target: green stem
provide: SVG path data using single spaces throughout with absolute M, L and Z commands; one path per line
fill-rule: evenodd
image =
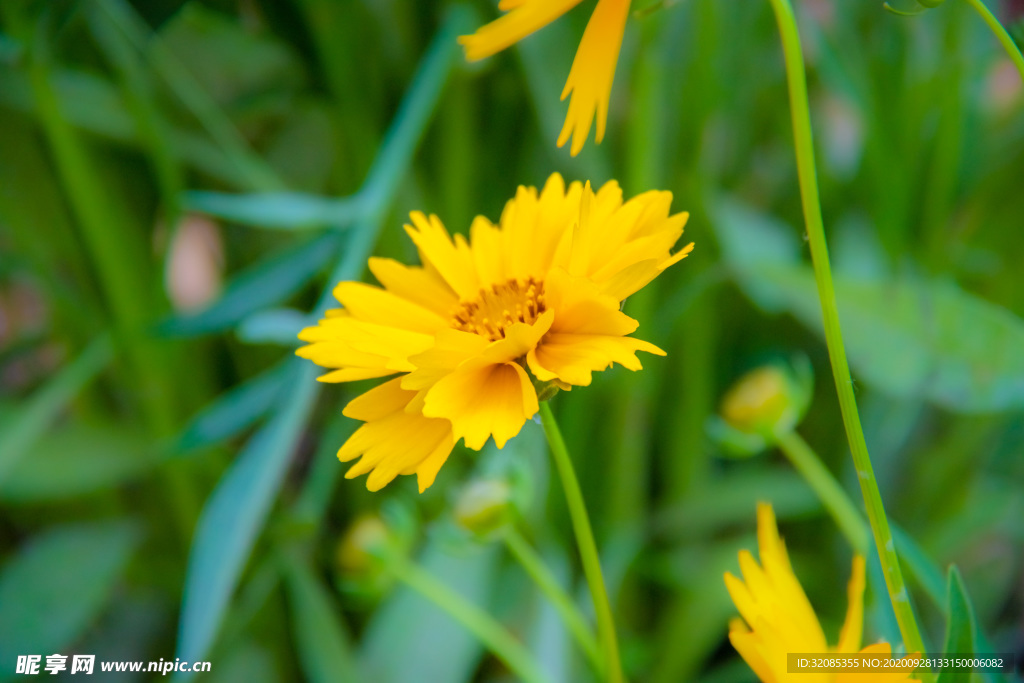
M 509 528 L 504 537 L 505 543 L 510 552 L 549 600 L 559 613 L 571 633 L 599 675 L 604 676 L 605 664 L 599 645 L 573 600 L 562 588 L 557 580 L 525 538 L 515 528 Z
M 844 490 L 808 444 L 796 432 L 790 431 L 777 436 L 777 445 L 808 483 L 831 515 L 856 552 L 866 556 L 870 539 L 870 531 L 860 513 Z
M 966 0 L 971 7 L 979 14 L 1002 45 L 1010 59 L 1014 64 L 1024 80 L 1024 56 L 1018 46 L 999 21 L 986 6 L 982 0 Z
M 891 533 L 861 425 L 840 326 L 818 193 L 805 69 L 796 21 L 789 0 L 770 0 L 777 19 L 785 59 L 799 183 L 808 239 L 822 311 L 825 336 L 844 424 L 865 503 L 868 519 L 875 539 L 889 594 L 905 646 L 909 652 L 924 652 L 923 643 L 900 568 Z M 930 673 L 925 676 L 926 682 L 931 680 Z
M 624 679 L 620 661 L 619 650 L 612 612 L 600 564 L 600 559 L 583 498 L 570 456 L 548 402 L 541 402 L 540 414 L 545 433 L 563 486 L 584 570 L 594 605 L 600 638 L 605 651 L 608 679 L 613 683 L 622 683 Z
M 402 558 L 392 555 L 385 559 L 386 568 L 399 580 L 445 611 L 468 630 L 490 649 L 492 653 L 520 678 L 528 683 L 552 683 L 551 679 L 543 672 L 530 653 L 498 622 L 483 610 L 463 598 L 422 568 Z

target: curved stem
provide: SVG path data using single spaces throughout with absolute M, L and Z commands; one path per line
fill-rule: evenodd
M 1004 48 L 1009 57 L 1013 62 L 1024 80 L 1024 57 L 1013 39 L 998 20 L 987 7 L 982 0 L 966 0 L 971 7 L 978 13 Z
M 777 436 L 777 445 L 812 488 L 857 553 L 866 556 L 870 539 L 870 531 L 861 515 L 845 491 L 809 445 L 796 432 L 790 431 Z
M 396 578 L 442 609 L 479 639 L 500 660 L 521 679 L 527 683 L 552 683 L 551 679 L 542 671 L 530 652 L 509 633 L 503 626 L 487 613 L 455 592 L 424 569 L 402 558 L 392 555 L 385 558 L 385 566 Z
M 525 538 L 514 528 L 509 528 L 504 537 L 505 543 L 510 552 L 549 600 L 561 616 L 570 632 L 581 648 L 598 674 L 603 677 L 606 666 L 598 643 L 572 598 L 562 589 L 557 580 Z
M 604 650 L 608 679 L 612 683 L 622 683 L 624 679 L 612 612 L 601 568 L 596 544 L 582 495 L 569 454 L 548 402 L 541 402 L 540 414 L 545 433 L 563 486 L 584 570 L 594 605 L 600 638 Z
M 924 652 L 923 643 L 902 575 L 881 496 L 868 452 L 857 408 L 850 371 L 843 342 L 829 261 L 818 192 L 804 64 L 796 21 L 789 0 L 770 0 L 779 28 L 785 59 L 799 183 L 808 239 L 822 311 L 825 336 L 844 424 L 865 503 L 868 519 L 875 539 L 889 594 L 905 646 L 909 652 Z M 930 672 L 924 678 L 931 680 Z

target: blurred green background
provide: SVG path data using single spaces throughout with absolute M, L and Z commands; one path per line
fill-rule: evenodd
M 315 369 L 292 357 L 296 333 L 336 280 L 362 278 L 369 253 L 416 261 L 401 225 L 413 208 L 439 214 L 450 230 L 465 232 L 476 213 L 496 219 L 518 184 L 540 185 L 556 169 L 572 180 L 619 180 L 628 196 L 656 187 L 674 192 L 674 210 L 688 210 L 695 253 L 625 304 L 641 335 L 669 351 L 637 374 L 617 368 L 553 402 L 576 462 L 612 586 L 627 672 L 635 681 L 751 681 L 755 678 L 727 643 L 727 622 L 735 613 L 721 580 L 742 547 L 753 548 L 755 503 L 773 501 L 797 571 L 833 642 L 843 617 L 851 551 L 808 487 L 777 452 L 731 458 L 706 428 L 726 390 L 744 371 L 805 356 L 816 374 L 813 402 L 799 430 L 860 503 L 823 343 L 803 230 L 780 45 L 768 2 L 635 2 L 613 88 L 607 139 L 573 158 L 553 145 L 566 108 L 558 99 L 591 3 L 497 57 L 468 66 L 453 39 L 496 17 L 495 4 L 372 0 L 2 0 L 0 12 L 0 679 L 13 678 L 17 654 L 92 653 L 102 660 L 209 660 L 208 681 L 509 681 L 511 675 L 456 623 L 400 585 L 341 576 L 338 541 L 359 514 L 384 514 L 421 565 L 495 616 L 525 642 L 557 681 L 591 680 L 555 614 L 499 543 L 474 542 L 451 523 L 452 503 L 472 476 L 505 476 L 515 483 L 522 531 L 588 605 L 561 491 L 550 485 L 543 435 L 533 423 L 503 451 L 456 449 L 432 489 L 420 496 L 411 477 L 370 495 L 361 480 L 343 481 L 334 453 L 356 424 L 339 411 L 370 384 L 318 386 Z M 982 629 L 995 651 L 1024 653 L 1024 172 L 1024 90 L 1017 72 L 980 20 L 958 1 L 908 19 L 869 1 L 799 1 L 825 214 L 843 323 L 869 445 L 891 519 L 917 543 L 903 560 L 930 650 L 942 649 L 945 565 L 960 565 Z M 870 588 L 866 641 L 899 639 L 885 595 Z M 1024 34 L 1010 2 L 1000 12 L 1017 37 Z

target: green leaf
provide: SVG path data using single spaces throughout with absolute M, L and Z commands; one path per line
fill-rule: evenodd
M 296 292 L 334 258 L 341 237 L 337 233 L 329 232 L 277 254 L 235 276 L 226 287 L 221 297 L 208 308 L 198 313 L 169 318 L 158 325 L 158 332 L 172 336 L 188 336 L 206 334 L 222 331 L 234 326 L 246 317 L 259 309 L 277 304 Z
M 24 458 L 10 471 L 7 477 L 0 485 L 0 501 L 11 503 L 31 503 L 64 499 L 116 487 L 142 475 L 157 463 L 152 444 L 144 435 L 135 433 L 130 429 L 73 424 L 42 436 L 32 450 L 31 457 Z
M 263 417 L 275 404 L 283 393 L 286 383 L 292 376 L 293 367 L 285 362 L 268 370 L 223 394 L 193 417 L 178 437 L 171 451 L 178 453 L 183 453 L 209 446 L 237 435 Z
M 14 416 L 9 417 L 10 424 L 0 436 L 0 482 L 9 471 L 45 432 L 68 402 L 109 363 L 113 354 L 109 336 L 104 335 L 92 343 L 78 358 L 60 371 L 32 396 Z
M 954 564 L 948 571 L 948 616 L 944 654 L 972 655 L 976 652 L 974 639 L 975 625 L 974 612 L 958 569 Z M 971 683 L 972 675 L 969 671 L 947 670 L 940 672 L 937 683 Z
M 923 398 L 955 412 L 978 413 L 1024 408 L 1024 322 L 1009 311 L 959 289 L 955 284 L 907 276 L 901 279 L 835 279 L 835 286 L 847 353 L 857 377 L 895 397 Z M 726 209 L 717 213 L 723 248 L 746 294 L 766 311 L 788 310 L 810 329 L 822 335 L 821 311 L 811 268 L 790 261 L 790 248 L 784 246 L 785 234 L 776 222 L 751 218 L 751 213 Z
M 236 195 L 205 191 L 191 191 L 184 196 L 187 208 L 238 223 L 257 227 L 290 230 L 310 229 L 326 226 L 340 227 L 349 225 L 364 217 L 368 213 L 369 205 L 360 194 L 350 198 L 334 199 L 293 192 L 284 192 Z
M 69 646 L 81 636 L 102 610 L 124 570 L 140 537 L 137 527 L 122 521 L 92 524 L 74 524 L 54 528 L 33 538 L 8 561 L 0 574 L 0 662 L 4 663 L 3 676 L 11 674 L 16 656 L 27 654 L 51 654 Z
M 900 559 L 915 577 L 937 608 L 948 616 L 950 604 L 947 604 L 945 582 L 939 568 L 909 534 L 890 522 Z M 975 624 L 974 635 L 976 653 L 990 653 L 995 652 L 986 634 L 979 624 Z M 1006 679 L 1002 674 L 994 672 L 984 672 L 977 675 L 984 683 L 1000 683 Z M 882 576 L 879 572 L 878 585 L 885 586 Z M 885 603 L 891 618 L 891 607 L 885 598 Z M 883 587 L 881 595 L 886 594 Z M 964 598 L 967 591 L 962 591 Z M 874 554 L 874 545 L 871 550 Z
M 204 660 L 212 645 L 240 576 L 258 535 L 266 520 L 317 392 L 314 366 L 295 359 L 289 365 L 292 387 L 280 400 L 281 410 L 253 436 L 222 478 L 206 503 L 197 525 L 188 564 L 180 621 L 177 657 L 191 661 Z
M 307 562 L 295 556 L 284 558 L 284 577 L 290 601 L 293 634 L 304 674 L 304 679 L 313 683 L 342 683 L 366 680 L 358 674 L 347 630 L 340 617 L 331 593 Z
M 242 321 L 236 331 L 236 335 L 240 341 L 249 344 L 274 344 L 290 347 L 298 347 L 302 342 L 297 338 L 302 329 L 310 324 L 310 318 L 304 313 L 295 309 L 287 308 L 260 311 L 249 316 Z

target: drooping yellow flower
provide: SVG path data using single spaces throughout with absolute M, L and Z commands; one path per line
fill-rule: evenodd
M 342 281 L 333 292 L 343 308 L 328 311 L 324 319 L 298 336 L 308 343 L 296 353 L 332 370 L 318 379 L 329 383 L 399 375 L 349 402 L 343 414 L 365 422 L 338 451 L 342 462 L 361 457 L 346 474 L 347 478 L 369 473 L 367 488 L 377 491 L 400 474 L 417 474 L 420 491 L 430 486 L 458 440 L 478 451 L 490 437 L 502 448 L 539 409 L 536 384 L 552 383 L 562 388 L 589 385 L 592 374 L 617 363 L 632 370 L 642 369 L 636 351 L 665 355 L 658 347 L 630 336 L 639 324 L 620 310 L 620 303 L 690 252 L 692 244 L 670 253 L 682 233 L 688 214 L 670 214 L 671 192 L 650 191 L 624 202 L 619 185 L 612 180 L 596 192 L 577 181 L 566 187 L 559 174 L 552 175 L 541 192 L 522 186 L 507 204 L 497 225 L 482 216 L 472 222 L 469 241 L 457 233 L 453 239 L 437 217 L 414 212 L 406 229 L 418 249 L 422 266 L 407 266 L 391 259 L 371 258 L 368 267 L 382 286 Z
M 808 683 L 901 683 L 915 680 L 908 672 L 889 671 L 787 674 L 787 653 L 822 654 L 826 653 L 875 655 L 888 658 L 892 646 L 883 642 L 860 649 L 863 625 L 863 595 L 865 584 L 865 564 L 862 556 L 854 557 L 851 579 L 847 588 L 848 610 L 836 647 L 829 647 L 816 615 L 793 572 L 784 543 L 779 535 L 773 510 L 769 504 L 758 505 L 758 539 L 760 566 L 746 549 L 738 554 L 743 581 L 729 573 L 724 574 L 726 586 L 742 617 L 731 621 L 729 637 L 734 647 L 764 683 L 786 683 L 793 681 Z M 908 663 L 915 661 L 917 656 L 908 657 Z
M 616 65 L 622 42 L 631 0 L 599 0 L 585 30 L 561 96 L 562 101 L 572 92 L 567 116 L 557 143 L 560 148 L 572 136 L 571 155 L 576 157 L 588 137 L 596 114 L 597 121 L 596 142 L 601 143 L 605 133 L 609 102 Z M 460 37 L 459 41 L 464 45 L 467 58 L 472 61 L 480 60 L 501 51 L 557 19 L 577 5 L 582 0 L 500 0 L 499 9 L 507 13 L 479 29 L 472 35 Z

